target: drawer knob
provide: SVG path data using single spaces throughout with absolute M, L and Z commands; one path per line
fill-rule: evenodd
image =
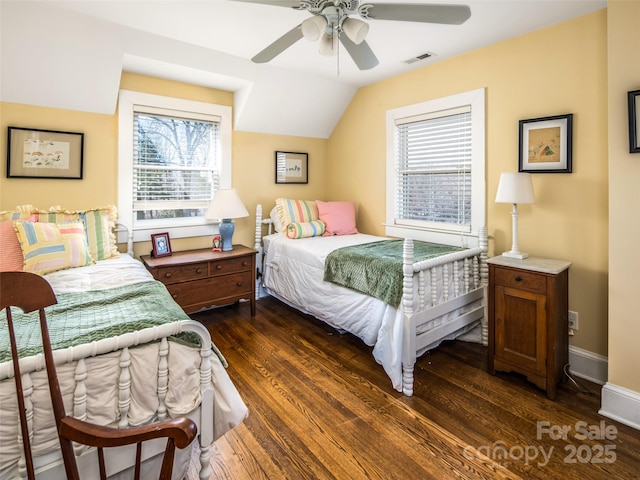
M 247 266 L 248 264 L 248 262 L 247 261 L 243 261 L 242 264 L 243 266 Z
M 165 278 L 169 278 L 171 277 L 171 273 L 170 272 L 166 272 L 164 275 Z
M 216 267 L 217 270 L 219 270 L 223 267 L 222 266 L 221 264 L 217 264 Z
M 516 276 L 515 279 L 518 283 L 519 282 L 523 280 L 522 279 L 520 276 Z
M 242 281 L 239 281 L 235 284 L 239 287 L 241 287 L 243 283 Z
M 196 271 L 197 274 L 201 274 L 203 271 L 203 269 L 201 268 L 197 268 Z

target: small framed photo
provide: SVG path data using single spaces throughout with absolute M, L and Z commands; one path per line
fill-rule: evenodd
M 7 178 L 37 178 L 60 179 L 83 179 L 83 161 L 84 133 L 14 127 L 8 126 L 7 155 Z
M 151 254 L 152 257 L 161 257 L 173 255 L 172 254 L 169 235 L 168 233 L 161 233 L 157 234 L 151 234 L 152 247 L 153 247 Z
M 308 184 L 308 153 L 293 152 L 275 151 L 275 184 Z
M 560 115 L 524 120 L 519 121 L 519 171 L 531 173 L 572 173 L 572 120 L 573 114 Z
M 629 137 L 629 148 L 630 153 L 640 153 L 640 90 L 637 90 L 628 92 Z

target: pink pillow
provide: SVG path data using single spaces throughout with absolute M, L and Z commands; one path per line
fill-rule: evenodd
M 22 271 L 23 267 L 24 259 L 21 247 L 13 225 L 13 220 L 0 221 L 0 271 Z M 37 216 L 33 215 L 19 220 L 23 221 L 32 222 L 37 221 Z
M 318 208 L 319 218 L 325 225 L 325 231 L 323 236 L 357 234 L 355 218 L 355 206 L 353 202 L 342 201 L 326 202 L 317 200 L 316 204 Z

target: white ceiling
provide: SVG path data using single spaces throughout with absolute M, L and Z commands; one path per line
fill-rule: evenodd
M 278 6 L 236 2 L 229 0 L 56 1 L 32 2 L 2 0 L 0 99 L 5 101 L 111 114 L 115 112 L 120 75 L 123 70 L 234 91 L 234 127 L 238 130 L 328 138 L 357 88 L 417 68 L 606 7 L 606 0 L 451 0 L 444 2 L 432 0 L 365 0 L 360 3 L 445 3 L 470 5 L 472 17 L 462 25 L 444 25 L 367 19 L 370 27 L 366 40 L 380 61 L 378 67 L 360 72 L 341 47 L 338 57 L 326 57 L 318 54 L 318 44 L 302 39 L 267 64 L 253 64 L 250 58 L 311 15 L 307 12 Z M 433 57 L 410 64 L 405 61 L 426 52 L 434 53 Z

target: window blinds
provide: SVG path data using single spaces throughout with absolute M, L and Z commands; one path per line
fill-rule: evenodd
M 458 108 L 396 120 L 395 144 L 396 176 L 396 216 L 395 223 L 401 225 L 425 225 L 425 222 L 462 231 L 471 231 L 471 168 L 472 164 L 471 137 L 471 106 Z
M 189 114 L 189 118 L 163 113 L 160 109 L 147 109 L 134 112 L 133 131 L 134 160 L 133 165 L 133 201 L 134 219 L 145 220 L 156 218 L 172 218 L 203 215 L 205 209 L 209 206 L 213 193 L 219 186 L 220 150 L 220 128 L 219 119 Z

